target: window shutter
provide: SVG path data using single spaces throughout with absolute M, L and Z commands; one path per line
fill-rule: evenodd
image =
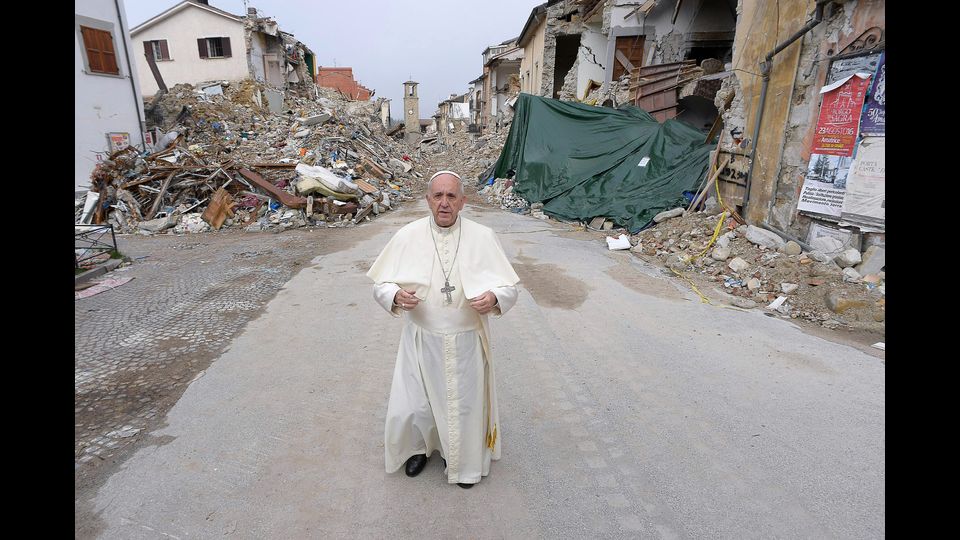
M 113 74 L 119 74 L 119 69 L 116 60 L 111 33 L 106 31 L 99 31 L 101 44 L 101 48 L 103 56 L 104 70 L 105 72 Z
M 160 44 L 161 56 L 163 60 L 170 60 L 170 58 L 167 40 L 160 40 L 159 43 Z
M 230 39 L 229 37 L 222 37 L 221 40 L 223 52 L 223 57 L 228 58 L 232 56 L 232 52 L 231 48 Z
M 199 38 L 197 40 L 200 58 L 208 58 L 207 43 L 206 38 Z
M 103 72 L 103 65 L 100 54 L 97 37 L 93 30 L 93 29 L 81 26 L 81 32 L 88 60 L 89 70 L 96 72 Z
M 144 48 L 144 52 L 147 57 L 152 56 L 153 52 L 152 49 L 152 45 L 150 41 L 145 41 L 143 42 Z

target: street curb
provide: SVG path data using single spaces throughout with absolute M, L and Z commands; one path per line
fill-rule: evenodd
M 81 274 L 75 276 L 75 286 L 86 282 L 95 277 L 102 275 L 115 269 L 123 262 L 122 259 L 109 259 L 108 261 Z

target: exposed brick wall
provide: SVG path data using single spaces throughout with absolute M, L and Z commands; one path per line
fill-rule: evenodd
M 336 89 L 347 95 L 352 99 L 364 101 L 369 100 L 371 91 L 359 84 L 353 77 L 352 68 L 346 67 L 320 67 L 316 79 L 316 84 L 321 87 Z

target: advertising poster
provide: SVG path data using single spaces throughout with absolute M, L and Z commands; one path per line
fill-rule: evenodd
M 885 136 L 885 52 L 881 56 L 863 115 L 861 121 L 861 133 L 865 136 Z
M 812 154 L 809 163 L 800 196 L 797 209 L 801 211 L 812 212 L 836 217 L 840 217 L 843 206 L 849 170 L 853 161 L 853 157 L 849 157 L 821 154 Z
M 110 152 L 111 154 L 129 146 L 130 144 L 130 138 L 129 133 L 112 132 L 107 134 L 108 136 Z
M 870 75 L 865 73 L 858 73 L 821 88 L 823 97 L 811 152 L 817 154 L 852 157 L 858 134 L 860 119 Z
M 851 223 L 883 228 L 885 217 L 885 138 L 877 137 L 868 137 L 863 139 L 847 176 L 846 193 L 842 208 L 842 220 Z

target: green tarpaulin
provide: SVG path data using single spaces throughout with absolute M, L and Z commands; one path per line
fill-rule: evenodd
M 543 202 L 545 213 L 564 220 L 588 220 L 601 215 L 634 232 L 644 229 L 658 212 L 687 205 L 683 192 L 696 190 L 704 179 L 712 146 L 704 143 L 704 133 L 677 120 L 669 120 L 661 124 L 644 111 L 634 106 L 612 109 L 550 99 L 521 93 L 515 105 L 515 117 L 502 152 L 494 168 L 494 176 L 504 179 L 510 169 L 516 170 L 514 192 L 532 203 Z

